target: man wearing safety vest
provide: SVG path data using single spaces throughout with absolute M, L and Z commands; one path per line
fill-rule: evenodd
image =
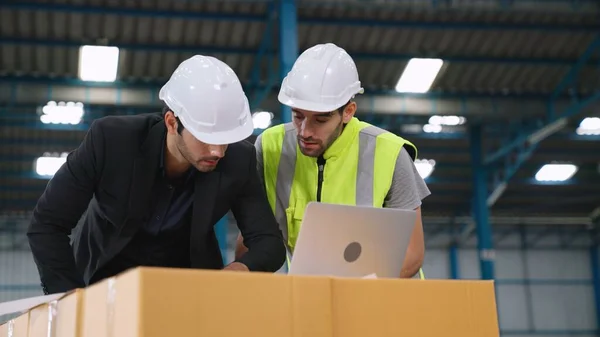
M 423 279 L 421 268 L 424 256 L 424 241 L 421 214 L 421 201 L 431 193 L 413 164 L 418 150 L 412 143 L 390 132 L 361 121 L 354 117 L 358 105 L 353 101 L 354 96 L 363 92 L 355 63 L 345 50 L 331 43 L 315 45 L 301 54 L 283 82 L 278 97 L 281 103 L 292 108 L 293 122 L 274 126 L 264 131 L 255 141 L 259 173 L 263 178 L 269 201 L 283 234 L 288 253 L 293 253 L 306 205 L 312 201 L 340 204 L 407 209 L 417 210 L 417 219 L 400 276 L 407 279 L 418 274 Z M 238 258 L 246 251 L 239 236 L 236 251 Z

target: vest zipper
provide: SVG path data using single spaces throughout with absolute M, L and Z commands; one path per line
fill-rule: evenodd
M 321 202 L 321 195 L 323 179 L 323 175 L 325 163 L 325 159 L 321 156 L 319 156 L 317 160 L 318 170 L 318 174 L 317 195 L 317 202 Z

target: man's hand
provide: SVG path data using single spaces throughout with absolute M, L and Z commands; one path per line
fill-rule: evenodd
M 244 254 L 248 252 L 248 248 L 244 245 L 243 240 L 241 233 L 240 233 L 236 241 L 235 255 L 235 259 L 240 259 Z
M 403 278 L 411 278 L 418 273 L 423 263 L 425 250 L 423 229 L 421 211 L 421 206 L 415 209 L 417 213 L 417 217 L 416 221 L 407 250 L 400 277 Z
M 225 267 L 223 270 L 234 271 L 249 272 L 249 268 L 244 264 L 239 262 L 233 262 Z

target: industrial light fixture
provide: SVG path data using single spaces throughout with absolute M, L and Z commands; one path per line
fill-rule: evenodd
M 424 93 L 429 91 L 443 64 L 443 60 L 436 58 L 411 58 L 407 64 L 395 88 L 396 91 L 402 93 Z
M 464 117 L 451 115 L 443 116 L 439 115 L 435 115 L 430 117 L 427 124 L 423 125 L 423 132 L 428 133 L 438 133 L 442 132 L 445 126 L 457 126 L 462 125 L 466 123 L 466 118 Z
M 462 125 L 466 123 L 466 118 L 464 117 L 452 115 L 444 115 L 446 116 L 438 115 L 434 115 L 429 118 L 428 123 L 432 125 L 438 125 L 455 126 Z
M 42 109 L 40 117 L 40 121 L 44 124 L 70 124 L 75 125 L 80 123 L 84 114 L 84 105 L 80 102 L 61 102 L 49 101 Z
M 535 180 L 545 182 L 552 181 L 561 182 L 566 181 L 572 178 L 574 174 L 578 171 L 578 167 L 573 164 L 544 164 L 538 171 L 535 175 Z
M 85 45 L 80 47 L 79 64 L 79 78 L 84 81 L 112 82 L 116 81 L 119 59 L 119 48 L 117 47 L 105 46 Z
M 68 153 L 64 152 L 60 154 L 58 153 L 44 153 L 44 155 L 36 159 L 34 167 L 35 171 L 39 176 L 48 177 L 52 177 L 60 168 L 66 161 Z
M 432 173 L 434 169 L 436 164 L 435 160 L 421 159 L 417 159 L 415 162 L 415 166 L 420 176 L 424 179 L 428 178 Z
M 600 118 L 596 117 L 586 117 L 581 121 L 579 126 L 576 130 L 577 135 L 600 135 Z
M 438 133 L 442 132 L 442 126 L 440 125 L 428 124 L 424 124 L 422 130 L 423 128 L 423 132 L 428 133 Z
M 272 122 L 273 114 L 269 112 L 263 111 L 258 111 L 260 112 L 256 112 L 252 115 L 252 119 L 253 123 L 255 129 L 264 129 L 268 128 L 271 124 Z

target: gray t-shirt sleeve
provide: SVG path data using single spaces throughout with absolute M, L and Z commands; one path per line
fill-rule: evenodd
M 390 189 L 383 206 L 388 208 L 411 209 L 415 209 L 422 205 L 422 200 L 431 194 L 431 193 L 424 180 L 419 174 L 413 161 L 406 149 L 402 148 L 398 156 L 394 172 Z
M 262 134 L 258 135 L 256 139 L 254 144 L 256 152 L 257 172 L 260 179 L 262 184 L 264 184 L 264 173 L 262 145 Z

